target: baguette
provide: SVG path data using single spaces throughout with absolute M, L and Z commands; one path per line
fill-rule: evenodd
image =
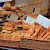
M 39 38 L 41 38 L 46 34 L 47 30 L 43 30 L 43 32 L 41 32 L 41 34 Z
M 35 38 L 36 39 L 39 32 L 42 26 L 39 26 L 38 30 L 36 27 L 37 31 L 36 29 L 35 31 L 31 37 L 33 40 Z
M 50 32 L 47 32 L 42 38 L 43 40 L 47 38 L 48 39 L 47 37 L 50 35 Z
M 42 27 L 38 35 L 38 39 L 41 38 L 41 35 L 44 29 L 44 27 Z
M 42 31 L 40 29 L 40 36 L 39 34 L 38 38 L 42 38 L 43 36 L 47 31 L 43 26 Z
M 48 35 L 47 38 L 43 39 L 46 40 L 50 40 L 50 35 Z
M 39 28 L 35 30 L 35 34 L 34 32 L 33 37 L 37 36 L 42 26 L 39 26 Z

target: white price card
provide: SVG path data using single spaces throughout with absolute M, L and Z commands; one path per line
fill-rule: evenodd
M 37 23 L 48 29 L 48 28 L 50 25 L 50 20 L 47 18 L 39 14 L 37 19 L 36 20 Z
M 36 19 L 32 17 L 25 15 L 24 14 L 24 18 L 23 22 L 28 24 L 31 25 L 35 22 Z

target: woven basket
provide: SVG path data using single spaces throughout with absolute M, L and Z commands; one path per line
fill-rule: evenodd
M 42 40 L 38 41 L 40 40 L 34 40 L 22 38 L 20 42 L 21 44 L 21 48 L 24 48 L 37 50 L 50 50 L 50 41 L 40 41 Z
M 20 41 L 12 41 L 4 40 L 0 40 L 0 46 L 3 47 L 1 46 L 6 47 L 16 48 L 20 48 Z

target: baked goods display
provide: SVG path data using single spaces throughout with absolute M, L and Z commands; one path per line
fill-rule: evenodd
M 43 40 L 50 40 L 50 27 L 47 29 L 40 25 L 41 24 L 35 23 L 31 25 L 31 26 L 27 24 L 22 22 L 20 20 L 16 23 L 10 22 L 6 22 L 4 26 L 1 28 L 0 26 L 1 31 L 0 29 L 1 34 L 0 35 L 2 34 L 2 35 L 0 39 L 2 38 L 2 36 L 6 36 L 5 37 L 4 40 L 12 40 L 17 41 L 21 39 L 22 38 L 32 39 Z M 10 23 L 11 23 L 11 24 L 10 25 Z M 3 34 L 4 32 L 4 35 Z M 10 37 L 9 38 L 9 36 L 10 36 Z
M 21 41 L 19 40 L 23 37 L 24 38 L 31 39 L 44 40 L 50 40 L 50 27 L 47 29 L 40 25 L 41 24 L 35 23 L 31 25 L 29 25 L 23 22 L 24 18 L 24 14 L 26 13 L 22 8 L 23 6 L 27 6 L 26 3 L 24 3 L 17 5 L 13 6 L 9 3 L 4 3 L 3 7 L 0 7 L 0 17 L 4 16 L 2 17 L 4 17 L 8 15 L 9 14 L 15 14 L 19 16 L 19 21 L 18 19 L 16 23 L 12 22 L 5 22 L 4 26 L 0 27 L 0 39 L 8 40 L 17 41 Z M 27 14 L 27 15 L 32 17 L 36 19 L 37 17 L 37 15 L 29 14 Z M 1 21 L 3 21 L 1 17 L 0 20 Z

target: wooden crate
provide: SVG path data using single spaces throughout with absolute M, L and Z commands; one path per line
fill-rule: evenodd
M 20 42 L 21 44 L 21 48 L 33 49 L 36 50 L 36 49 L 43 50 L 50 50 L 50 41 L 43 41 L 39 40 L 41 41 L 37 40 L 34 40 L 22 38 Z

